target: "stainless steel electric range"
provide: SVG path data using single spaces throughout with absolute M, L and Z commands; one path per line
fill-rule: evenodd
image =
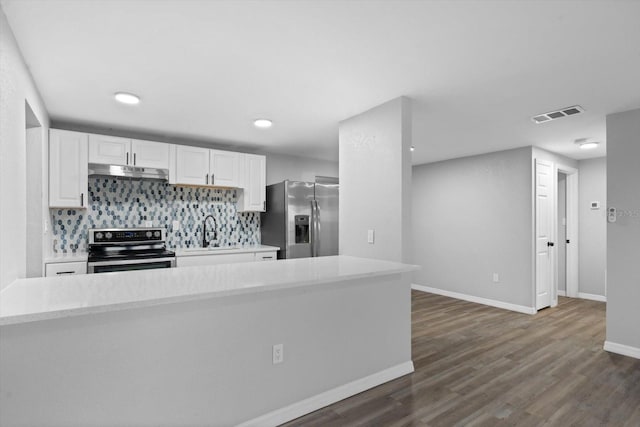
M 168 250 L 166 246 L 166 230 L 162 228 L 125 228 L 123 229 L 90 229 L 89 234 L 88 257 L 88 273 L 96 273 L 122 271 L 142 270 L 158 268 L 170 268 L 176 266 L 176 257 L 175 252 Z

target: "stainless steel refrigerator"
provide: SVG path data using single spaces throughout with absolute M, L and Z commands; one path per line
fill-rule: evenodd
M 316 182 L 285 181 L 280 183 L 267 186 L 266 195 L 266 212 L 261 214 L 261 222 L 262 244 L 280 247 L 277 258 L 284 259 L 334 255 L 338 255 L 338 206 L 339 184 L 337 178 L 316 177 Z

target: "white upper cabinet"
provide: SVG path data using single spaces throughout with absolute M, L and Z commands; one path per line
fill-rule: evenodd
M 83 133 L 50 129 L 49 137 L 49 207 L 86 208 L 88 204 L 88 135 Z
M 210 171 L 211 177 L 209 183 L 212 185 L 226 187 L 240 187 L 240 182 L 239 170 L 240 166 L 240 154 L 241 153 L 217 150 L 210 150 Z
M 266 157 L 261 155 L 245 154 L 241 154 L 242 184 L 242 191 L 239 192 L 238 203 L 238 211 L 265 211 L 266 199 Z
M 131 143 L 131 139 L 91 134 L 89 137 L 89 163 L 116 165 L 129 165 L 132 159 L 130 159 Z
M 175 148 L 175 183 L 179 184 L 194 185 L 210 185 L 210 175 L 209 171 L 210 155 L 210 150 L 203 148 L 178 145 Z
M 89 163 L 113 165 L 134 166 L 165 169 L 169 169 L 169 144 L 150 141 L 139 140 L 99 135 L 89 135 Z
M 137 140 L 133 139 L 131 143 L 131 156 L 130 163 L 134 166 L 150 168 L 169 169 L 169 144 L 142 140 Z
M 175 159 L 171 159 L 175 164 L 175 180 L 173 177 L 173 172 L 170 172 L 170 182 L 177 184 L 206 186 L 227 187 L 241 187 L 240 172 L 240 153 L 186 146 L 177 145 L 173 148 L 175 151 Z

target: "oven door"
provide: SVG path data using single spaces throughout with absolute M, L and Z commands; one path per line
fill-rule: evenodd
M 143 270 L 161 268 L 171 268 L 176 266 L 176 257 L 170 257 L 168 258 L 156 258 L 132 260 L 107 261 L 93 262 L 89 262 L 87 265 L 87 269 L 88 273 L 94 273 L 113 272 L 126 271 Z

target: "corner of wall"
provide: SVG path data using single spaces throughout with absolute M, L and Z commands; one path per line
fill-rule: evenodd
M 0 191 L 2 195 L 0 201 L 0 289 L 4 289 L 16 279 L 26 276 L 26 151 L 25 147 L 26 133 L 25 102 L 27 102 L 40 123 L 44 134 L 48 133 L 49 119 L 44 103 L 23 58 L 3 10 L 0 8 L 0 49 L 3 59 L 0 63 L 0 91 L 3 95 L 0 99 L 0 115 L 2 122 L 0 129 Z M 44 190 L 46 197 L 48 189 Z M 10 207 L 7 201 L 11 201 Z M 49 140 L 45 137 L 44 142 Z

